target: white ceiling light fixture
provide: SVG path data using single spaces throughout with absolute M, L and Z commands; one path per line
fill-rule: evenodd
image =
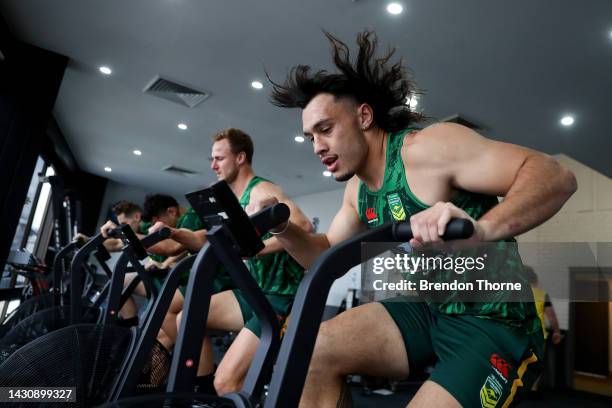
M 387 6 L 387 12 L 393 15 L 398 15 L 402 13 L 403 11 L 403 7 L 401 4 L 394 2 L 393 3 L 389 3 Z
M 263 88 L 263 84 L 259 81 L 256 80 L 251 83 L 251 86 L 255 89 L 259 90 Z
M 326 170 L 324 171 L 323 172 L 323 176 L 327 177 L 331 177 L 332 175 L 332 173 L 330 171 Z
M 574 117 L 570 115 L 567 115 L 563 117 L 562 118 L 560 121 L 561 124 L 566 127 L 572 126 L 575 122 L 575 121 Z
M 411 111 L 415 111 L 419 102 L 419 96 L 416 94 L 410 94 L 406 99 L 406 105 L 408 105 Z
M 108 75 L 112 74 L 112 69 L 110 67 L 106 66 L 100 66 L 99 69 L 100 72 L 105 75 Z
M 141 156 L 142 154 L 142 152 L 141 151 L 136 149 L 137 150 L 133 150 L 133 154 L 137 156 Z
M 184 130 L 183 131 L 188 129 L 188 128 L 187 124 L 183 123 L 179 123 L 177 126 L 180 130 Z
M 295 136 L 294 140 L 299 143 L 303 143 L 305 140 L 306 139 L 302 136 L 298 135 L 299 136 Z
M 106 166 L 105 168 L 104 166 L 104 171 L 106 172 L 110 172 L 108 173 L 112 172 L 112 168 L 108 166 Z

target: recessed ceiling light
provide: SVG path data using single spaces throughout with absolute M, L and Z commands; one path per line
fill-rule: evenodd
M 259 90 L 263 88 L 263 84 L 259 81 L 253 81 L 251 84 L 252 87 Z
M 184 123 L 180 123 L 176 126 L 181 130 L 187 130 L 188 128 L 188 126 Z
M 112 168 L 107 166 L 105 168 L 104 166 L 104 171 L 107 172 L 112 172 Z
M 110 68 L 107 66 L 100 66 L 99 69 L 100 72 L 105 75 L 110 75 L 112 72 L 111 68 Z
M 560 120 L 560 122 L 562 125 L 567 127 L 573 125 L 575 121 L 574 117 L 569 115 L 565 116 Z
M 330 171 L 326 170 L 324 171 L 323 172 L 323 176 L 327 177 L 331 177 L 332 175 L 332 173 Z
M 397 15 L 402 13 L 403 9 L 402 5 L 398 3 L 393 2 L 393 3 L 388 4 L 387 9 L 388 12 L 393 15 Z
M 135 150 L 134 149 L 133 154 L 137 156 L 141 156 L 142 154 L 143 153 L 139 150 Z
M 406 99 L 406 105 L 407 105 L 411 108 L 409 109 L 413 111 L 415 110 L 417 106 L 419 101 L 418 100 L 419 98 L 417 94 L 410 94 Z
M 302 136 L 298 135 L 299 136 L 295 136 L 294 140 L 299 143 L 303 143 L 305 140 L 306 139 Z

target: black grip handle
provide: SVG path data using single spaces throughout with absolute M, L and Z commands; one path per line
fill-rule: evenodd
M 460 239 L 466 239 L 472 236 L 474 229 L 474 225 L 470 220 L 464 219 L 452 219 L 447 225 L 444 233 L 442 237 L 444 241 Z M 394 240 L 403 242 L 408 241 L 413 238 L 411 227 L 409 222 L 402 222 L 393 225 L 393 230 L 392 232 Z
M 121 239 L 125 245 L 131 247 L 138 259 L 142 260 L 147 257 L 147 253 L 142 244 L 134 232 L 132 228 L 128 224 L 124 224 L 117 228 L 111 230 L 108 232 L 108 236 Z
M 171 233 L 170 228 L 163 228 L 153 233 L 148 235 L 141 240 L 140 241 L 129 225 L 124 225 L 122 226 L 108 231 L 108 236 L 110 237 L 122 239 L 125 245 L 130 245 L 135 252 L 136 256 L 141 260 L 147 257 L 146 247 L 147 248 L 154 245 L 161 241 L 170 237 Z
M 263 209 L 250 217 L 251 222 L 261 236 L 271 229 L 288 220 L 290 215 L 290 209 L 285 203 L 278 203 Z
M 117 228 L 109 229 L 107 232 L 107 237 L 112 238 L 121 238 L 121 234 L 122 230 L 121 227 L 115 227 Z

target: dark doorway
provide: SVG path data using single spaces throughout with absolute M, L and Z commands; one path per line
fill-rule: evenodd
M 574 370 L 583 373 L 605 377 L 609 376 L 609 306 L 608 302 L 610 290 L 608 281 L 597 268 L 571 268 L 572 299 L 577 301 L 570 303 L 573 307 L 574 361 Z

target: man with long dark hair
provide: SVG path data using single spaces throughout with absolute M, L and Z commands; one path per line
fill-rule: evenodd
M 466 127 L 450 123 L 437 123 L 420 130 L 414 126 L 425 119 L 406 105 L 407 96 L 416 91 L 401 61 L 391 65 L 392 50 L 382 56 L 376 56 L 376 35 L 366 31 L 357 36 L 358 53 L 354 62 L 345 43 L 326 33 L 338 72 L 312 71 L 309 66 L 299 65 L 293 68 L 283 84 L 273 83 L 272 102 L 279 107 L 301 108 L 304 135 L 312 141 L 315 153 L 337 181 L 348 181 L 341 207 L 326 234 L 309 234 L 289 223 L 279 228 L 276 236 L 291 255 L 307 269 L 322 251 L 364 230 L 392 220 L 409 220 L 415 237 L 409 243 L 414 247 L 438 243 L 450 218 L 469 219 L 475 226 L 473 242 L 494 242 L 508 240 L 537 226 L 555 214 L 576 189 L 574 175 L 550 157 L 526 148 L 487 139 Z M 465 302 L 451 298 L 443 303 L 428 302 L 386 301 L 367 304 L 349 310 L 321 325 L 300 405 L 311 407 L 332 407 L 345 404 L 348 395 L 343 388 L 343 376 L 356 374 L 401 378 L 435 359 L 435 370 L 411 401 L 410 406 L 508 406 L 537 374 L 542 346 L 542 330 L 532 302 L 509 302 L 502 292 L 494 303 Z M 496 272 L 502 278 L 525 280 L 520 277 L 502 275 L 513 268 L 506 268 Z M 252 211 L 274 200 L 264 200 L 252 206 Z M 499 205 L 497 196 L 505 196 Z

